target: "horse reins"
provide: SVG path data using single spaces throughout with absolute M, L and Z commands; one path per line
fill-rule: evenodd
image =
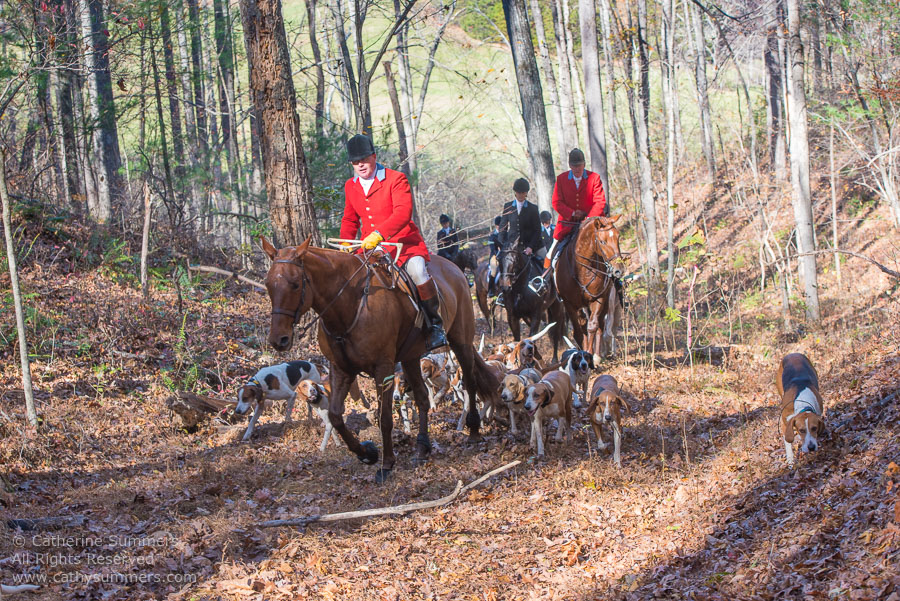
M 277 259 L 272 262 L 290 264 L 302 270 L 300 299 L 296 311 L 289 311 L 276 306 L 272 308 L 271 313 L 293 317 L 292 328 L 298 323 L 303 305 L 307 277 L 304 269 L 292 260 Z M 321 320 L 325 312 L 336 302 L 343 292 L 361 270 L 368 267 L 367 254 L 364 258 L 360 258 L 361 265 L 347 280 L 334 297 L 312 321 L 301 329 L 298 338 L 302 338 L 311 327 Z M 362 307 L 368 294 L 371 275 L 366 280 L 364 292 L 357 309 L 355 318 L 345 333 L 340 336 L 333 335 L 322 322 L 323 329 L 331 337 L 342 343 L 344 338 L 353 328 L 357 323 L 362 312 Z

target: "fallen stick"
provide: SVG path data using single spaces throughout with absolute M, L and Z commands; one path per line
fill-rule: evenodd
M 10 586 L 6 585 L 0 585 L 0 593 L 5 595 L 12 594 L 29 591 L 35 591 L 39 589 L 39 586 L 25 584 L 27 585 Z
M 222 275 L 230 278 L 233 277 L 243 282 L 263 290 L 265 290 L 265 286 L 259 282 L 233 272 L 211 266 L 199 265 L 189 265 L 189 270 L 194 271 L 207 272 Z
M 11 529 L 20 529 L 24 531 L 56 529 L 65 527 L 84 526 L 88 521 L 87 517 L 83 515 L 75 515 L 71 516 L 58 516 L 30 519 L 19 519 L 13 518 L 5 520 L 7 527 Z
M 257 524 L 258 527 L 265 528 L 287 526 L 298 526 L 303 527 L 316 522 L 329 522 L 352 519 L 388 515 L 401 515 L 409 512 L 443 506 L 450 503 L 462 494 L 484 482 L 484 481 L 521 463 L 521 461 L 517 460 L 491 471 L 464 487 L 459 480 L 453 492 L 446 496 L 436 500 L 363 510 L 311 516 L 303 518 L 294 518 L 268 521 Z

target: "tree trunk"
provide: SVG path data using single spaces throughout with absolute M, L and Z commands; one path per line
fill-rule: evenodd
M 232 159 L 237 161 L 237 157 L 231 157 L 232 150 L 235 146 L 232 107 L 230 99 L 234 99 L 234 67 L 231 26 L 228 14 L 228 0 L 213 0 L 215 37 L 215 42 L 218 61 L 218 74 L 219 106 L 221 125 L 220 132 L 229 172 L 233 171 Z
M 570 22 L 570 17 L 569 0 L 560 0 L 563 17 L 563 31 L 565 35 L 566 43 L 567 63 L 569 64 L 570 74 L 574 96 L 574 105 L 577 118 L 575 134 L 576 146 L 580 146 L 580 134 L 587 131 L 587 123 L 585 109 L 584 93 L 577 62 L 574 51 L 574 42 Z
M 276 243 L 280 246 L 300 244 L 310 235 L 314 245 L 320 244 L 312 195 L 312 188 L 302 145 L 299 118 L 296 109 L 296 98 L 280 0 L 241 0 L 240 4 L 248 62 L 251 99 L 260 120 L 261 142 L 267 194 Z
M 358 90 L 355 75 L 344 28 L 344 14 L 341 0 L 335 0 L 330 6 L 335 24 L 335 34 L 340 54 L 342 89 L 342 95 L 344 103 L 345 130 L 349 130 L 351 125 L 351 111 L 352 113 L 352 129 L 357 132 L 362 125 L 362 121 L 359 106 Z
M 37 428 L 39 424 L 34 402 L 32 382 L 25 327 L 23 306 L 19 283 L 12 230 L 10 206 L 6 181 L 5 169 L 6 161 L 5 151 L 0 146 L 0 202 L 2 202 L 2 220 L 5 238 L 6 249 L 16 321 L 23 386 L 26 404 L 26 413 L 28 421 L 33 427 Z
M 144 213 L 140 262 L 140 272 L 142 296 L 143 301 L 146 302 L 149 298 L 148 256 L 149 252 L 149 243 L 152 213 L 152 201 L 149 183 L 145 181 L 143 188 L 143 197 Z
M 175 5 L 174 10 L 179 52 L 179 59 L 181 70 L 181 84 L 184 103 L 184 114 L 187 133 L 186 139 L 188 148 L 187 155 L 190 172 L 187 177 L 191 193 L 187 203 L 188 214 L 192 228 L 196 216 L 202 212 L 203 202 L 203 192 L 198 179 L 198 171 L 200 158 L 202 151 L 200 144 L 194 107 L 192 102 L 193 96 L 193 89 L 191 79 L 191 60 L 187 42 L 186 27 L 182 6 Z
M 121 164 L 109 63 L 109 51 L 108 34 L 105 25 L 101 0 L 78 0 L 80 12 L 89 105 L 90 117 L 93 128 L 90 165 L 96 169 L 96 205 L 90 208 L 92 217 L 102 223 L 110 219 L 114 202 L 119 192 L 118 170 Z
M 407 158 L 405 166 L 407 176 L 417 174 L 418 167 L 415 136 L 418 123 L 414 124 L 415 107 L 412 74 L 409 59 L 409 27 L 407 22 L 397 32 L 396 48 L 399 66 L 398 71 L 400 106 L 401 119 L 403 123 L 405 136 L 400 145 Z M 402 11 L 400 0 L 393 0 L 395 17 L 399 16 Z M 412 177 L 410 183 L 415 198 L 418 186 L 418 177 Z
M 663 89 L 665 105 L 667 133 L 666 176 L 667 234 L 667 307 L 674 309 L 675 303 L 675 254 L 674 231 L 674 211 L 675 207 L 674 192 L 674 174 L 676 154 L 675 147 L 675 108 L 674 99 L 677 89 L 675 83 L 676 79 L 674 45 L 675 27 L 675 0 L 663 0 L 662 5 L 663 13 L 662 22 L 664 55 L 663 76 Z
M 810 39 L 812 48 L 813 62 L 812 73 L 813 89 L 816 95 L 823 93 L 823 75 L 822 46 L 820 38 L 820 31 L 821 25 L 819 16 L 820 16 L 818 3 L 812 3 L 810 17 L 808 25 L 810 32 Z
M 395 79 L 391 67 L 391 63 L 388 59 L 383 62 L 388 92 L 392 107 L 399 143 L 399 157 L 401 170 L 409 177 L 409 172 L 408 157 L 406 144 L 407 136 L 405 129 L 403 117 Z
M 608 156 L 609 162 L 608 170 L 613 172 L 620 159 L 619 152 L 625 153 L 622 129 L 618 121 L 616 96 L 614 87 L 615 77 L 613 54 L 610 42 L 612 31 L 609 14 L 610 10 L 607 0 L 600 0 L 600 17 L 604 57 L 610 84 L 610 92 L 606 99 L 612 151 Z M 609 197 L 607 201 L 609 206 Z
M 592 171 L 599 173 L 608 202 L 610 195 L 606 147 L 606 131 L 604 119 L 600 73 L 595 0 L 579 0 L 579 15 L 582 45 L 582 53 L 588 126 L 586 133 L 590 154 Z
M 639 89 L 637 94 L 629 94 L 636 151 L 638 160 L 642 221 L 647 247 L 647 263 L 651 279 L 655 280 L 659 273 L 659 265 L 657 235 L 656 229 L 657 225 L 650 156 L 648 122 L 649 117 L 645 108 L 644 98 L 649 98 L 649 92 Z M 633 81 L 646 81 L 639 73 L 635 73 L 633 57 L 639 46 L 645 43 L 641 38 L 640 28 L 634 29 L 631 10 L 628 11 L 629 30 L 638 32 L 629 36 L 626 58 L 626 67 L 631 70 L 630 75 Z
M 169 121 L 172 134 L 172 144 L 175 163 L 175 174 L 176 180 L 173 185 L 177 192 L 179 203 L 183 204 L 184 188 L 184 173 L 185 157 L 180 104 L 178 100 L 178 89 L 175 71 L 175 65 L 169 11 L 168 0 L 163 0 L 159 5 L 161 37 L 165 70 L 165 75 L 169 106 Z
M 838 233 L 837 210 L 837 201 L 836 186 L 837 176 L 835 168 L 834 153 L 834 118 L 833 116 L 830 126 L 829 146 L 830 186 L 831 203 L 832 215 L 832 248 L 837 250 L 839 240 Z M 841 284 L 841 263 L 839 253 L 834 253 L 835 268 L 838 284 Z
M 191 43 L 191 76 L 193 88 L 193 98 L 196 114 L 197 137 L 200 151 L 199 160 L 205 164 L 207 160 L 208 144 L 208 133 L 204 78 L 204 73 L 202 59 L 202 26 L 199 14 L 198 0 L 185 0 L 187 6 Z
M 567 169 L 566 156 L 567 148 L 563 123 L 563 117 L 555 73 L 547 45 L 542 13 L 539 0 L 530 0 L 531 15 L 535 26 L 536 34 L 544 75 L 550 95 L 550 103 L 556 122 L 556 127 L 559 161 L 558 165 L 560 169 Z
M 559 150 L 563 156 L 567 156 L 568 152 L 578 145 L 575 113 L 574 98 L 571 75 L 571 68 L 569 64 L 563 20 L 561 0 L 551 0 L 551 8 L 556 44 L 557 58 L 559 66 L 559 97 L 563 121 L 562 125 L 564 142 L 564 147 Z
M 309 32 L 310 44 L 315 63 L 316 89 L 315 114 L 315 127 L 316 137 L 325 135 L 324 120 L 325 80 L 321 54 L 317 39 L 317 0 L 306 0 L 306 10 L 309 23 Z
M 782 70 L 779 49 L 777 27 L 772 25 L 767 31 L 767 42 L 764 54 L 764 60 L 766 69 L 767 142 L 770 168 L 775 174 L 777 178 L 783 180 L 785 176 L 785 149 L 784 120 L 782 98 Z
M 502 0 L 503 8 L 515 67 L 532 170 L 534 175 L 538 207 L 542 210 L 552 210 L 551 200 L 554 183 L 553 163 L 541 86 L 529 25 L 523 0 Z
M 168 148 L 161 93 L 159 72 L 155 49 L 156 41 L 152 34 L 152 26 L 148 21 L 148 36 L 150 43 L 151 54 L 150 59 L 154 82 L 155 101 L 160 137 L 160 144 L 163 156 L 164 176 L 164 185 L 166 192 L 165 204 L 171 225 L 175 226 L 181 222 L 180 207 L 176 201 L 172 182 L 173 178 Z
M 793 193 L 792 197 L 798 242 L 800 275 L 804 288 L 807 318 L 817 322 L 820 317 L 818 295 L 815 250 L 814 229 L 809 180 L 809 154 L 807 124 L 807 108 L 804 83 L 804 59 L 802 42 L 800 36 L 800 0 L 788 0 L 788 28 L 790 39 L 790 95 L 789 108 L 791 177 Z
M 716 162 L 708 93 L 708 85 L 706 69 L 706 44 L 702 18 L 699 8 L 689 3 L 688 12 L 690 17 L 693 34 L 694 50 L 696 55 L 695 64 L 695 78 L 700 110 L 701 140 L 701 146 L 707 165 L 710 180 L 715 186 L 716 178 Z

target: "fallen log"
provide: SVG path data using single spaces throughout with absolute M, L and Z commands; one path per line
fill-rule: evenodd
M 7 527 L 11 529 L 19 529 L 23 531 L 46 530 L 50 530 L 68 527 L 77 527 L 84 526 L 88 521 L 87 517 L 83 515 L 73 515 L 69 516 L 56 516 L 28 519 L 19 519 L 13 518 L 5 520 Z
M 225 418 L 237 403 L 204 395 L 200 395 L 190 392 L 180 391 L 166 399 L 166 405 L 176 416 L 176 423 L 190 432 L 195 431 L 199 424 L 208 419 L 217 415 Z
M 400 515 L 414 511 L 442 506 L 448 504 L 464 493 L 477 486 L 491 477 L 507 470 L 520 464 L 521 460 L 517 460 L 491 471 L 465 486 L 459 480 L 453 492 L 446 496 L 436 500 L 363 510 L 311 516 L 300 518 L 294 518 L 262 522 L 256 525 L 262 528 L 289 526 L 298 526 L 303 527 L 316 522 L 328 522 L 352 519 L 388 515 Z

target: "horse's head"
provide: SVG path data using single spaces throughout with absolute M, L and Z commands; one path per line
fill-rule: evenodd
M 500 282 L 501 288 L 505 290 L 511 288 L 516 278 L 516 275 L 521 268 L 520 257 L 524 255 L 518 250 L 516 244 L 512 244 L 508 250 L 501 251 L 500 257 L 501 269 L 501 275 Z
M 312 307 L 313 295 L 303 264 L 303 257 L 311 244 L 309 238 L 299 246 L 275 249 L 265 238 L 261 238 L 263 249 L 272 261 L 265 283 L 272 305 L 270 330 L 268 338 L 269 344 L 278 351 L 285 351 L 291 348 L 293 341 L 293 327 L 302 316 Z
M 591 250 L 611 267 L 610 276 L 621 277 L 625 270 L 625 263 L 620 251 L 619 240 L 619 232 L 614 224 L 622 215 L 614 215 L 609 217 L 602 216 L 587 220 L 582 224 L 581 229 L 587 234 Z

